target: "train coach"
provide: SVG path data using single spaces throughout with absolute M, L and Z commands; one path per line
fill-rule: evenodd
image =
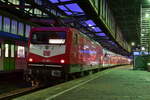
M 73 28 L 61 27 L 41 27 L 39 28 L 33 28 L 30 33 L 30 36 L 28 44 L 29 48 L 28 56 L 27 57 L 28 69 L 25 74 L 27 81 L 42 81 L 50 79 L 66 79 L 70 76 L 75 75 L 81 75 L 90 71 L 97 71 L 101 68 L 106 65 L 111 65 L 111 60 L 113 57 L 114 53 L 108 54 L 110 53 L 104 54 L 103 48 L 100 44 L 93 40 L 89 38 L 85 35 L 77 30 Z M 118 64 L 117 60 L 116 63 L 112 64 L 113 65 Z M 126 59 L 128 58 L 123 58 Z
M 102 68 L 114 66 L 117 65 L 131 64 L 130 63 L 131 61 L 132 60 L 118 54 L 116 54 L 112 52 L 105 49 L 103 49 L 103 56 L 101 62 L 102 66 L 104 67 Z
M 32 27 L 36 27 L 39 25 L 34 24 L 31 22 L 24 20 L 23 20 L 17 16 L 7 11 L 2 11 L 4 10 L 0 9 L 0 74 L 14 73 L 19 72 L 23 73 L 23 71 L 27 68 L 26 55 L 26 54 L 28 50 L 28 45 L 27 43 L 29 35 L 30 30 Z M 10 1 L 11 0 L 7 1 L 10 2 Z

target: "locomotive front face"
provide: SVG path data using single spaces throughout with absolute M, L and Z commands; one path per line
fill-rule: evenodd
M 52 31 L 40 31 L 36 32 L 33 32 L 31 35 L 31 37 L 29 49 L 28 62 L 28 66 L 32 67 L 41 68 L 41 67 L 47 69 L 51 69 L 51 72 L 53 76 L 61 76 L 61 72 L 60 69 L 63 70 L 62 66 L 63 67 L 65 65 L 66 61 L 66 55 L 65 57 L 66 49 L 66 32 L 64 32 L 58 31 L 60 32 Z M 57 74 L 54 74 L 55 73 Z
M 54 62 L 55 64 L 55 61 L 53 61 L 49 60 L 53 57 L 55 57 L 59 55 L 65 54 L 66 48 L 65 41 L 66 43 L 66 33 L 64 32 L 59 32 L 49 31 L 51 32 L 47 31 L 42 31 L 44 32 L 36 32 L 32 33 L 31 39 L 30 43 L 31 42 L 29 51 L 30 53 L 40 57 L 40 59 L 37 58 L 35 59 L 32 58 L 34 63 L 34 61 L 37 62 Z M 38 61 L 39 60 L 41 61 Z

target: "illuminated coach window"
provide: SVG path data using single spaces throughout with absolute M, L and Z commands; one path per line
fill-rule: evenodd
M 0 43 L 0 57 L 2 57 L 2 47 Z
M 17 57 L 20 58 L 25 58 L 25 47 L 21 46 L 18 46 L 17 51 Z
M 18 31 L 18 35 L 23 36 L 24 30 L 24 28 L 23 23 L 19 22 Z
M 4 24 L 3 28 L 4 26 L 4 31 L 7 32 L 11 31 L 10 30 L 10 19 L 8 17 L 4 17 Z
M 25 34 L 26 37 L 29 37 L 30 29 L 31 29 L 30 25 L 26 25 Z
M 11 56 L 13 59 L 14 55 L 14 49 L 15 49 L 13 44 L 12 46 L 11 44 Z
M 2 16 L 0 16 L 0 32 L 2 29 Z
M 11 29 L 11 33 L 17 34 L 17 21 L 13 20 L 12 19 Z
M 5 44 L 5 57 L 9 57 L 9 45 L 7 44 Z

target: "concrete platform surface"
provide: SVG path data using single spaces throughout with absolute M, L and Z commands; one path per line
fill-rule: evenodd
M 99 72 L 93 75 L 90 75 L 86 77 L 79 79 L 75 80 L 65 83 L 52 87 L 46 89 L 27 95 L 17 98 L 13 99 L 16 100 L 150 100 L 150 72 L 144 71 L 134 70 L 130 69 L 130 66 L 124 66 L 122 67 L 116 68 L 103 71 L 104 72 Z

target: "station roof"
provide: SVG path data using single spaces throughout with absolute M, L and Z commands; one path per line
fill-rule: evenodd
M 134 42 L 139 43 L 140 43 L 140 9 L 141 1 L 143 0 L 114 0 L 116 1 L 112 0 L 109 0 L 109 5 L 112 11 L 117 23 L 120 27 L 123 33 L 124 38 L 130 43 L 134 41 Z
M 104 47 L 109 48 L 111 47 L 112 51 L 119 52 L 123 49 L 118 50 L 118 45 L 107 33 L 104 28 L 104 27 L 99 25 L 97 19 L 96 21 L 96 16 L 95 18 L 91 18 L 95 15 L 94 14 L 92 10 L 88 4 L 87 4 L 89 0 L 43 0 L 43 1 L 45 5 L 41 5 L 40 2 L 38 4 L 33 1 L 39 1 L 37 0 L 22 0 L 24 1 L 31 5 L 29 7 L 30 9 L 35 8 L 37 8 L 49 15 L 48 18 L 52 19 L 56 19 L 61 17 L 63 20 L 62 24 L 63 23 L 65 23 L 74 22 L 69 25 L 71 26 L 75 26 L 81 29 L 81 31 L 85 33 L 90 37 L 96 40 L 101 43 Z M 140 42 L 140 5 L 143 3 L 145 3 L 144 0 L 106 0 L 108 1 L 108 5 L 112 12 L 118 25 L 121 29 L 123 33 L 123 37 L 126 39 L 129 44 L 132 42 L 136 42 L 136 44 L 139 44 Z M 33 14 L 22 12 L 20 9 L 19 13 L 18 11 L 15 11 L 10 8 L 8 11 L 13 12 L 17 15 L 18 14 L 23 18 L 25 19 L 30 18 L 36 18 L 40 17 Z M 28 7 L 28 5 L 27 5 L 23 7 L 21 5 L 21 9 Z M 124 52 L 124 55 L 126 55 L 126 52 Z M 90 13 L 90 14 L 87 13 L 91 12 Z M 24 14 L 19 14 L 22 13 Z
M 140 45 L 140 41 L 141 25 L 141 8 L 144 7 L 150 7 L 150 0 L 114 0 L 116 1 L 112 0 L 108 0 L 109 4 L 109 6 L 115 18 L 117 23 L 120 27 L 123 33 L 124 38 L 126 39 L 129 44 L 132 44 L 130 43 L 135 42 L 135 44 Z

